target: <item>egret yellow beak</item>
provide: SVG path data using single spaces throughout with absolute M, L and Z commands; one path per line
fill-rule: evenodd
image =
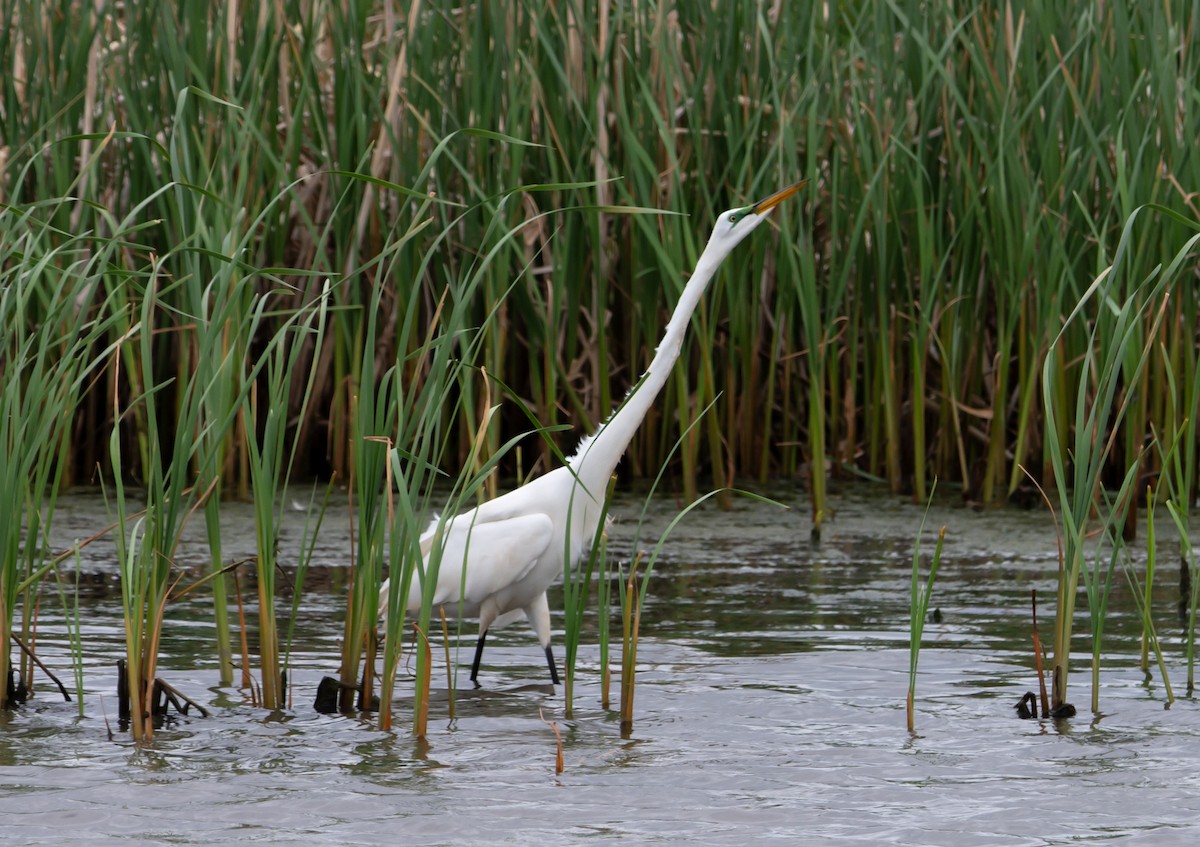
M 761 215 L 771 210 L 776 206 L 796 193 L 807 184 L 810 180 L 805 178 L 790 186 L 781 190 L 751 207 L 754 214 Z

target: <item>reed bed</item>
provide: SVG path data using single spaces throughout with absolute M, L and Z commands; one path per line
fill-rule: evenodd
M 806 205 L 780 211 L 776 242 L 764 238 L 718 281 L 696 318 L 672 383 L 633 442 L 622 473 L 649 478 L 665 466 L 666 485 L 694 503 L 703 489 L 799 478 L 809 490 L 814 533 L 827 516 L 827 480 L 865 476 L 922 501 L 935 477 L 973 503 L 1003 504 L 1038 482 L 1073 489 L 1073 453 L 1095 402 L 1121 404 L 1075 506 L 1167 465 L 1182 529 L 1196 493 L 1198 270 L 1187 239 L 1200 215 L 1200 55 L 1194 46 L 1200 10 L 1182 2 L 1076 5 L 893 0 L 877 4 L 679 3 L 608 0 L 371 3 L 318 0 L 213 4 L 0 1 L 0 274 L 7 299 L 21 280 L 88 274 L 88 300 L 43 281 L 38 295 L 2 312 L 4 403 L 27 409 L 22 343 L 37 327 L 60 325 L 63 302 L 79 302 L 83 378 L 61 373 L 63 434 L 49 425 L 33 428 L 34 453 L 6 429 L 4 478 L 23 475 L 36 490 L 15 507 L 34 539 L 37 499 L 81 479 L 162 490 L 139 526 L 121 505 L 123 560 L 144 556 L 146 583 L 129 596 L 151 634 L 169 584 L 163 561 L 187 509 L 206 510 L 223 677 L 232 669 L 218 521 L 220 496 L 267 496 L 286 477 L 347 480 L 361 509 L 346 650 L 365 650 L 385 560 L 412 559 L 428 508 L 456 506 L 551 466 L 606 415 L 643 369 L 716 213 L 800 176 L 813 177 Z M 5 534 L 2 595 L 5 633 L 41 552 Z M 251 368 L 319 298 L 323 323 L 272 377 Z M 1087 369 L 1110 354 L 1111 303 L 1128 303 L 1128 344 L 1110 385 Z M 390 693 L 403 630 L 397 614 L 386 635 L 383 690 Z M 1110 299 L 1084 295 L 1120 250 L 1120 273 Z M 289 463 L 264 470 L 261 435 L 289 443 Z M 437 473 L 462 469 L 449 502 L 431 500 Z M 1170 283 L 1143 303 L 1138 285 L 1169 264 Z M 1125 225 L 1149 202 L 1167 211 L 1131 233 Z M 342 685 L 370 690 L 347 653 Z M 1119 500 L 1127 528 L 1138 506 L 1132 495 Z M 398 613 L 407 599 L 398 587 L 386 601 Z M 389 472 L 396 502 L 378 497 Z M 1175 452 L 1147 449 L 1160 436 Z
M 819 524 L 826 475 L 868 475 L 921 499 L 931 476 L 960 485 L 967 499 L 1000 504 L 1024 485 L 1023 467 L 1042 480 L 1052 474 L 1042 430 L 1041 358 L 1134 208 L 1151 200 L 1198 219 L 1197 98 L 1196 8 L 1169 2 L 1061 9 L 1000 2 L 962 10 L 950 3 L 819 4 L 481 3 L 80 4 L 3 1 L 0 199 L 21 211 L 71 191 L 81 202 L 43 214 L 67 237 L 145 202 L 141 251 L 179 257 L 162 271 L 177 278 L 211 275 L 221 238 L 242 246 L 236 260 L 253 269 L 294 267 L 340 279 L 318 378 L 301 424 L 298 474 L 351 478 L 352 383 L 363 359 L 357 318 L 375 282 L 389 286 L 373 369 L 380 379 L 404 321 L 430 322 L 446 280 L 473 261 L 495 214 L 522 233 L 493 265 L 470 312 L 474 320 L 499 312 L 476 363 L 523 401 L 543 426 L 594 427 L 642 369 L 715 212 L 776 185 L 784 174 L 817 178 L 806 209 L 782 212 L 783 243 L 763 244 L 722 281 L 698 318 L 675 383 L 632 446 L 627 472 L 649 477 L 704 407 L 717 399 L 714 413 L 690 432 L 670 471 L 675 487 L 693 496 L 702 485 L 797 476 L 809 481 Z M 104 390 L 88 392 L 68 460 L 67 479 L 90 477 L 113 421 Z M 1120 440 L 1121 456 L 1185 417 L 1161 380 L 1152 380 Z M 1195 286 L 1180 284 L 1159 329 L 1172 364 L 1194 371 Z M 390 263 L 379 258 L 390 233 L 417 214 L 414 195 L 380 188 L 375 178 L 442 200 L 426 213 L 436 221 Z M 1130 277 L 1144 277 L 1179 238 L 1166 226 L 1139 234 Z M 501 464 L 509 476 L 570 447 L 574 435 L 554 435 Z M 443 462 L 465 461 L 475 425 L 469 418 L 447 421 L 457 445 Z M 1063 370 L 1076 366 L 1088 336 L 1075 330 L 1057 353 Z M 522 413 L 506 405 L 490 446 L 526 425 Z M 245 492 L 249 467 L 231 459 L 221 484 Z M 160 340 L 164 370 L 188 343 L 181 332 Z M 144 416 L 127 416 L 120 429 L 128 441 L 145 436 Z M 506 143 L 458 134 L 467 129 L 505 133 L 529 144 Z M 202 187 L 208 202 L 177 202 L 181 184 Z M 614 215 L 615 206 L 655 207 L 673 215 Z M 74 176 L 112 130 L 97 165 L 76 183 Z M 513 195 L 511 189 L 549 182 L 554 190 Z M 140 455 L 125 455 L 133 475 L 145 478 Z M 164 305 L 187 312 L 181 288 Z M 458 217 L 462 202 L 490 213 Z M 225 448 L 244 457 L 244 433 Z M 432 152 L 454 135 L 433 168 Z M 304 290 L 310 277 L 283 276 Z

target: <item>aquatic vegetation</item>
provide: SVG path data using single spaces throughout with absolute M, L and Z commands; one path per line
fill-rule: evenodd
M 167 430 L 168 416 L 160 414 L 167 382 L 158 382 L 154 365 L 154 332 L 147 329 L 158 326 L 159 292 L 163 274 L 161 263 L 151 262 L 139 302 L 131 302 L 122 355 L 124 383 L 133 399 L 115 418 L 139 413 L 145 420 L 144 438 L 139 444 L 144 482 L 144 502 L 141 510 L 132 510 L 133 492 L 129 489 L 120 428 L 113 427 L 110 438 L 110 467 L 112 475 L 112 497 L 116 519 L 115 537 L 126 635 L 126 654 L 118 698 L 129 719 L 135 741 L 150 741 L 154 734 L 154 705 L 158 699 L 157 662 L 168 597 L 179 576 L 173 569 L 174 556 L 186 522 L 203 495 L 190 485 L 193 437 L 198 424 L 200 387 L 193 383 L 181 387 L 175 426 Z
M 1181 573 L 1186 575 L 1186 580 L 1181 580 L 1181 584 L 1186 587 L 1180 602 L 1186 622 L 1185 654 L 1187 665 L 1187 688 L 1189 695 L 1195 690 L 1195 639 L 1197 608 L 1200 603 L 1200 567 L 1188 531 L 1186 518 L 1182 510 L 1172 501 L 1168 501 L 1168 508 L 1178 530 L 1181 544 Z
M 562 585 L 564 620 L 563 650 L 564 654 L 564 715 L 568 720 L 573 717 L 576 668 L 579 647 L 582 642 L 585 615 L 591 610 L 589 600 L 593 581 L 598 582 L 598 599 L 599 631 L 597 636 L 602 658 L 601 675 L 606 678 L 608 671 L 608 631 L 610 608 L 608 604 L 611 592 L 610 563 L 607 558 L 606 536 L 609 519 L 608 512 L 615 476 L 608 487 L 594 534 L 580 562 L 574 564 L 565 556 Z
M 492 401 L 493 379 L 477 363 L 504 301 L 499 299 L 480 326 L 472 322 L 471 309 L 481 291 L 494 281 L 500 259 L 513 249 L 522 225 L 509 226 L 497 209 L 484 207 L 457 211 L 443 229 L 441 238 L 449 238 L 464 217 L 489 210 L 492 222 L 476 260 L 461 269 L 461 277 L 448 275 L 431 324 L 423 327 L 417 320 L 419 301 L 426 295 L 419 285 L 409 288 L 410 306 L 398 327 L 397 349 L 410 351 L 386 371 L 382 381 L 391 405 L 381 407 L 377 397 L 374 423 L 389 435 L 360 433 L 362 440 L 387 443 L 386 463 L 388 583 L 383 586 L 382 558 L 372 565 L 360 591 L 372 591 L 374 596 L 360 600 L 356 620 L 373 629 L 378 612 L 385 609 L 380 726 L 391 727 L 391 700 L 406 630 L 406 614 L 423 646 L 417 651 L 414 735 L 425 737 L 431 653 L 427 640 L 436 614 L 458 614 L 457 603 L 442 611 L 433 607 L 448 523 L 470 503 L 477 503 L 500 462 L 527 432 L 498 445 L 491 442 L 496 408 Z M 446 454 L 451 436 L 447 422 L 458 419 L 472 420 L 468 452 L 456 475 L 448 478 L 439 471 L 438 458 Z M 419 256 L 414 276 L 423 277 L 436 254 L 430 250 Z M 502 135 L 466 133 L 493 142 L 507 141 Z M 368 319 L 368 331 L 374 332 L 373 319 Z
M 1157 265 L 1147 277 L 1139 279 L 1130 267 L 1130 254 L 1141 249 L 1133 234 L 1142 212 L 1156 213 L 1192 229 L 1200 229 L 1200 224 L 1160 207 L 1141 207 L 1126 222 L 1111 263 L 1097 275 L 1065 322 L 1043 364 L 1043 389 L 1046 419 L 1046 440 L 1054 472 L 1063 536 L 1063 563 L 1059 573 L 1052 685 L 1052 710 L 1058 710 L 1066 701 L 1069 656 L 1075 605 L 1081 575 L 1087 595 L 1093 646 L 1092 711 L 1098 711 L 1100 654 L 1107 601 L 1119 545 L 1115 539 L 1123 532 L 1141 468 L 1141 451 L 1124 459 L 1126 465 L 1118 491 L 1111 495 L 1102 488 L 1102 472 L 1108 467 L 1121 426 L 1147 366 L 1166 310 L 1168 288 L 1191 269 L 1187 266 L 1200 235 L 1188 238 L 1165 267 Z M 1055 353 L 1068 331 L 1088 314 L 1087 345 L 1074 382 L 1073 415 L 1058 388 L 1064 376 Z M 1110 556 L 1105 567 L 1103 545 L 1093 553 L 1095 566 L 1084 567 L 1091 522 L 1098 516 Z M 1060 438 L 1059 420 L 1071 415 L 1070 439 Z M 1101 306 L 1090 316 L 1084 308 L 1097 299 Z
M 923 585 L 920 578 L 921 566 L 921 541 L 928 512 L 928 503 L 913 546 L 909 615 L 910 636 L 909 641 L 909 670 L 906 703 L 907 728 L 910 733 L 915 732 L 914 717 L 914 700 L 921 643 L 924 627 L 929 615 L 929 606 L 936 577 L 941 561 L 946 532 L 946 526 L 940 529 L 934 551 L 928 565 L 928 571 Z M 936 486 L 936 480 L 929 494 L 931 499 Z
M 198 586 L 211 591 L 220 683 L 231 684 L 234 634 L 220 521 L 225 497 L 252 498 L 261 518 L 258 613 L 273 609 L 273 548 L 284 480 L 314 477 L 352 490 L 355 529 L 341 660 L 342 708 L 370 707 L 377 684 L 387 727 L 402 648 L 416 624 L 422 643 L 441 614 L 428 597 L 410 614 L 411 568 L 436 575 L 440 548 L 420 542 L 434 513 L 450 516 L 551 467 L 624 396 L 646 364 L 710 229 L 712 213 L 792 179 L 813 178 L 808 196 L 713 281 L 663 391 L 619 469 L 694 502 L 710 487 L 724 506 L 740 481 L 801 480 L 814 536 L 826 525 L 830 478 L 869 478 L 921 503 L 935 477 L 977 505 L 1028 495 L 1025 473 L 1059 496 L 1066 547 L 1057 612 L 1055 701 L 1064 700 L 1072 614 L 1081 587 L 1088 601 L 1095 679 L 1118 565 L 1140 590 L 1148 651 L 1157 646 L 1149 599 L 1163 568 L 1138 576 L 1132 546 L 1144 481 L 1158 479 L 1184 548 L 1190 657 L 1200 580 L 1188 549 L 1200 415 L 1195 188 L 1199 186 L 1196 9 L 1169 4 L 1039 5 L 893 1 L 880 4 L 638 3 L 346 4 L 323 0 L 252 5 L 0 1 L 0 398 L 0 488 L 9 520 L 0 525 L 0 653 L 13 666 L 12 632 L 32 633 L 57 491 L 87 479 L 104 483 L 114 504 L 129 633 L 130 691 L 145 702 L 179 567 L 171 560 L 185 521 L 202 509 L 210 559 Z M 591 593 L 587 567 L 567 578 L 569 682 Z M 602 674 L 606 673 L 611 580 L 600 581 Z M 382 645 L 373 636 L 389 564 L 388 622 Z M 638 615 L 624 586 L 631 651 Z M 416 674 L 428 687 L 430 663 L 421 649 Z
M 20 609 L 20 643 L 32 645 L 40 581 L 52 566 L 48 539 L 57 497 L 67 472 L 77 408 L 88 383 L 110 359 L 116 345 L 105 343 L 115 321 L 104 301 L 103 278 L 117 262 L 118 239 L 106 242 L 84 237 L 59 239 L 47 219 L 57 206 L 49 202 L 42 208 L 0 209 L 0 491 L 0 647 L 0 711 L 28 694 L 34 656 L 22 650 L 20 665 L 13 665 L 15 624 Z M 116 228 L 119 237 L 132 235 L 127 229 Z M 38 323 L 27 322 L 30 314 L 39 315 Z
M 1022 486 L 1021 465 L 1045 482 L 1053 471 L 1042 435 L 1041 363 L 1090 270 L 1103 267 L 1102 245 L 1140 203 L 1156 202 L 1195 218 L 1195 102 L 1179 87 L 1197 76 L 1197 53 L 1179 46 L 1196 22 L 1159 4 L 1061 9 L 896 3 L 780 10 L 749 3 L 667 9 L 650 4 L 584 3 L 565 17 L 532 0 L 442 15 L 430 3 L 368 16 L 342 4 L 285 2 L 258 9 L 127 4 L 117 30 L 103 12 L 12 0 L 0 54 L 20 68 L 59 54 L 54 75 L 5 74 L 3 137 L 7 139 L 0 198 L 19 204 L 62 195 L 79 160 L 102 146 L 95 115 L 117 116 L 122 130 L 104 149 L 104 180 L 88 176 L 75 186 L 88 202 L 54 216 L 61 232 L 89 228 L 99 207 L 121 214 L 172 179 L 178 185 L 150 202 L 162 224 L 140 235 L 186 284 L 162 296 L 183 311 L 190 287 L 221 270 L 220 243 L 288 185 L 303 181 L 250 231 L 238 261 L 259 269 L 284 265 L 356 284 L 336 284 L 319 380 L 301 426 L 300 473 L 351 479 L 352 384 L 363 354 L 356 315 L 372 303 L 370 279 L 405 285 L 384 300 L 387 321 L 378 338 L 388 346 L 411 315 L 420 327 L 432 319 L 445 277 L 462 277 L 497 214 L 521 230 L 464 312 L 473 324 L 495 313 L 476 364 L 528 404 L 542 427 L 593 428 L 638 375 L 709 228 L 708 215 L 788 177 L 813 176 L 807 207 L 782 213 L 779 244 L 762 243 L 716 283 L 661 406 L 631 446 L 628 473 L 651 476 L 684 430 L 691 433 L 670 467 L 672 483 L 689 503 L 705 484 L 794 476 L 808 481 L 815 528 L 823 522 L 826 474 L 876 477 L 920 500 L 932 474 L 977 502 L 1002 503 Z M 1158 380 L 1123 422 L 1122 452 L 1171 427 Z M 1164 340 L 1173 362 L 1195 357 L 1183 338 L 1196 318 L 1196 296 L 1184 287 L 1170 305 Z M 396 260 L 382 261 L 396 230 L 433 194 L 435 219 Z M 99 427 L 67 459 L 70 479 L 89 474 L 106 440 Z M 219 448 L 230 459 L 219 485 L 245 493 L 244 435 Z M 525 143 L 460 145 L 436 155 L 443 140 L 464 131 L 504 133 Z M 450 460 L 464 461 L 476 419 L 447 419 Z M 1144 277 L 1167 234 L 1146 232 L 1128 259 Z M 524 466 L 570 448 L 570 436 L 554 434 L 523 452 Z M 490 453 L 525 417 L 507 402 L 487 440 Z M 1054 349 L 1063 369 L 1081 353 L 1085 337 L 1074 330 Z M 103 418 L 107 406 L 99 391 L 82 398 L 88 415 Z M 483 215 L 450 215 L 456 203 L 483 205 Z M 134 440 L 146 425 L 137 413 L 122 420 Z M 654 207 L 670 215 L 613 214 L 628 207 Z M 522 472 L 515 453 L 500 464 L 505 477 Z M 719 394 L 717 415 L 688 429 Z M 202 185 L 208 202 L 176 200 Z M 547 185 L 546 191 L 511 195 L 521 185 Z
M 1200 598 L 1200 563 L 1195 558 L 1191 542 L 1190 521 L 1197 466 L 1197 419 L 1200 415 L 1200 369 L 1196 363 L 1197 351 L 1195 345 L 1183 343 L 1174 337 L 1172 347 L 1163 358 L 1163 373 L 1168 389 L 1167 430 L 1160 435 L 1158 443 L 1161 470 L 1159 487 L 1165 487 L 1168 494 L 1167 507 L 1177 529 L 1180 546 L 1180 609 L 1186 620 L 1186 654 L 1188 665 L 1188 694 L 1194 690 L 1195 629 Z M 1148 592 L 1153 572 L 1152 564 L 1148 564 L 1146 579 Z M 1153 507 L 1154 497 L 1148 496 L 1148 513 Z M 1154 548 L 1153 539 L 1149 537 L 1147 542 L 1152 552 Z
M 1133 565 L 1126 546 L 1123 550 L 1122 563 L 1132 590 L 1131 594 L 1142 623 L 1141 648 L 1141 669 L 1149 677 L 1149 656 L 1152 651 L 1165 688 L 1167 705 L 1173 704 L 1175 698 L 1166 665 L 1166 660 L 1152 612 L 1154 579 L 1157 557 L 1157 539 L 1155 527 L 1155 515 L 1156 499 L 1152 489 L 1147 491 L 1146 518 L 1147 523 L 1146 544 L 1146 560 L 1144 582 Z
M 251 423 L 252 434 L 247 439 L 247 455 L 255 514 L 257 556 L 255 562 L 259 623 L 258 630 L 261 706 L 272 711 L 283 708 L 287 701 L 286 667 L 280 664 L 279 629 L 276 620 L 276 576 L 279 564 L 277 555 L 282 512 L 288 507 L 288 486 L 298 441 L 294 430 L 288 448 L 288 411 L 294 407 L 303 412 L 309 400 L 317 364 L 310 351 L 320 347 L 327 316 L 329 286 L 328 281 L 312 302 L 293 312 L 289 321 L 276 331 L 255 367 L 246 378 L 251 387 L 242 400 L 242 418 Z M 258 336 L 254 330 L 270 308 L 275 309 L 275 298 L 269 292 L 255 299 L 248 325 L 250 338 Z M 304 393 L 297 403 L 291 401 L 291 387 L 296 381 Z M 306 379 L 300 364 L 307 351 L 310 362 Z

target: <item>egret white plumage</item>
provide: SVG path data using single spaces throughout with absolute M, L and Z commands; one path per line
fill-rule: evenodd
M 470 678 L 475 683 L 488 630 L 526 616 L 544 649 L 553 685 L 560 683 L 552 651 L 547 587 L 564 572 L 564 557 L 574 565 L 592 543 L 601 515 L 610 477 L 678 359 L 687 325 L 703 294 L 724 259 L 780 203 L 806 185 L 807 178 L 749 206 L 722 212 L 670 319 L 650 365 L 621 405 L 592 435 L 584 438 L 566 464 L 516 489 L 442 523 L 442 553 L 432 605 L 479 620 L 479 634 Z M 439 527 L 436 521 L 421 539 L 422 554 L 428 557 Z M 408 614 L 415 614 L 420 609 L 420 591 L 409 590 Z M 387 605 L 388 583 L 384 582 L 380 606 Z

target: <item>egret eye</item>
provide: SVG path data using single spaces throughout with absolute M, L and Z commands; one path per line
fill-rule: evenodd
M 736 223 L 738 219 L 738 218 L 737 214 L 731 214 L 729 217 L 729 222 L 732 223 Z

